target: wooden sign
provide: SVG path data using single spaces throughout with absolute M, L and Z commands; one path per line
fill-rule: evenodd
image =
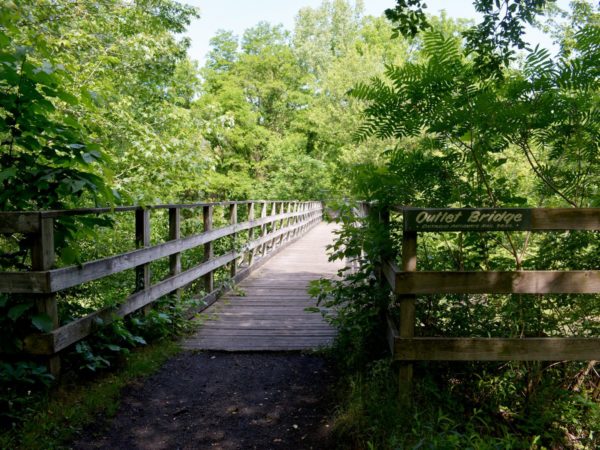
M 416 208 L 404 209 L 404 230 L 409 231 L 433 232 L 440 231 L 514 231 L 531 229 L 531 209 L 514 208 Z

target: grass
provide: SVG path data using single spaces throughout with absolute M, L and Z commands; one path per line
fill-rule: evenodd
M 53 389 L 42 399 L 32 406 L 31 414 L 19 428 L 0 435 L 0 449 L 56 449 L 69 448 L 68 443 L 75 438 L 84 427 L 96 421 L 99 416 L 112 417 L 118 410 L 122 390 L 132 382 L 156 372 L 163 364 L 168 359 L 181 351 L 179 343 L 169 340 L 162 340 L 136 350 L 129 354 L 117 370 L 102 374 L 90 381 L 75 380 L 62 382 Z
M 456 378 L 449 383 L 443 383 L 447 376 L 432 376 L 432 366 L 422 367 L 416 372 L 412 407 L 402 408 L 397 401 L 396 368 L 389 358 L 370 363 L 363 371 L 341 374 L 338 391 L 339 401 L 333 429 L 339 448 L 348 449 L 471 449 L 475 450 L 522 449 L 536 450 L 553 449 L 585 450 L 599 447 L 600 441 L 597 432 L 600 415 L 600 405 L 593 397 L 593 386 L 574 392 L 562 386 L 560 374 L 548 371 L 528 400 L 521 395 L 520 382 L 500 370 L 493 373 L 484 371 L 484 365 L 471 365 L 472 376 L 466 376 L 467 364 L 453 367 L 464 369 L 462 375 L 456 370 Z M 524 364 L 514 363 L 511 370 L 524 369 Z M 498 391 L 502 388 L 509 388 L 509 395 Z M 443 365 L 437 365 L 437 373 L 444 370 Z

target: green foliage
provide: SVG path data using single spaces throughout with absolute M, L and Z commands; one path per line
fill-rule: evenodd
M 598 401 L 596 363 L 571 363 L 567 362 L 455 363 L 433 362 L 415 364 L 415 385 L 412 408 L 401 409 L 396 399 L 395 368 L 386 357 L 387 343 L 384 339 L 385 313 L 395 316 L 397 311 L 387 288 L 379 286 L 374 276 L 380 257 L 398 246 L 398 223 L 393 219 L 390 235 L 379 225 L 377 209 L 367 220 L 354 217 L 350 205 L 339 205 L 340 236 L 332 248 L 332 257 L 352 261 L 353 272 L 342 272 L 342 281 L 323 280 L 313 283 L 311 290 L 326 315 L 329 308 L 336 309 L 329 319 L 340 331 L 332 354 L 336 355 L 341 371 L 342 401 L 334 427 L 343 448 L 351 448 L 595 448 L 599 442 L 595 430 L 600 411 Z M 532 336 L 559 335 L 598 336 L 598 302 L 594 296 L 493 296 L 446 295 L 418 298 L 415 333 L 420 336 Z M 515 263 L 498 249 L 502 234 L 426 234 L 420 241 L 418 259 L 421 270 L 505 270 Z M 550 254 L 538 253 L 538 258 L 525 264 L 546 264 L 545 268 L 580 268 L 598 265 L 597 239 L 584 233 L 547 234 Z
M 348 270 L 342 269 L 339 274 L 344 276 L 339 280 L 322 279 L 311 282 L 309 293 L 317 298 L 317 303 L 325 318 L 340 331 L 336 339 L 337 346 L 344 349 L 340 361 L 346 368 L 355 369 L 382 355 L 381 349 L 385 349 L 385 337 L 381 332 L 381 327 L 385 320 L 385 315 L 390 302 L 389 292 L 380 286 L 375 277 L 376 266 L 388 245 L 383 229 L 373 222 L 369 222 L 369 233 L 361 233 L 361 221 L 354 216 L 352 206 L 340 204 L 338 220 L 343 224 L 335 243 L 330 248 L 331 254 L 330 259 L 341 259 L 350 263 Z M 363 248 L 370 252 L 362 256 Z
M 423 10 L 427 4 L 421 4 L 421 0 L 397 0 L 397 5 L 392 9 L 387 9 L 385 12 L 386 17 L 395 24 L 395 33 L 393 37 L 400 35 L 414 38 L 419 32 L 428 29 L 430 25 Z
M 10 354 L 17 353 L 22 349 L 24 337 L 33 332 L 47 332 L 51 329 L 52 325 L 51 319 L 47 314 L 34 312 L 34 302 L 25 298 L 18 296 L 10 296 L 6 294 L 0 294 L 0 352 L 4 354 Z
M 0 104 L 0 115 L 3 119 L 0 123 L 0 177 L 3 188 L 0 197 L 0 210 L 50 209 L 70 206 L 87 193 L 97 202 L 102 201 L 111 201 L 114 197 L 101 175 L 94 173 L 93 169 L 106 161 L 98 146 L 86 141 L 87 131 L 80 125 L 72 114 L 58 112 L 55 103 L 60 102 L 64 105 L 73 106 L 77 104 L 77 99 L 63 89 L 66 74 L 62 68 L 46 60 L 38 63 L 28 55 L 32 52 L 25 47 L 12 42 L 0 56 L 0 85 L 2 89 Z M 10 37 L 0 31 L 0 37 L 10 42 Z
M 9 429 L 16 426 L 29 411 L 28 410 L 32 402 L 38 399 L 40 388 L 48 388 L 55 378 L 49 373 L 45 367 L 32 362 L 24 362 L 22 361 L 13 363 L 9 362 L 0 362 L 0 429 Z
M 495 0 L 474 0 L 475 9 L 484 17 L 481 22 L 462 33 L 466 42 L 466 49 L 468 53 L 473 53 L 477 71 L 483 73 L 501 75 L 501 69 L 508 66 L 515 56 L 515 49 L 523 49 L 527 47 L 527 43 L 522 39 L 525 32 L 525 26 L 533 24 L 537 15 L 541 13 L 548 4 L 552 4 L 554 0 L 521 0 L 499 2 Z M 397 5 L 393 8 L 385 11 L 387 18 L 395 24 L 395 38 L 399 35 L 413 38 L 420 32 L 425 31 L 431 28 L 430 21 L 423 11 L 427 5 L 419 0 L 397 0 Z
M 479 76 L 476 64 L 465 56 L 456 39 L 434 30 L 423 34 L 423 55 L 426 61 L 421 63 L 407 63 L 402 66 L 389 66 L 386 72 L 389 82 L 376 78 L 369 84 L 358 84 L 351 92 L 352 96 L 370 102 L 364 111 L 367 118 L 356 136 L 361 139 L 374 135 L 380 138 L 419 139 L 418 150 L 425 149 L 432 156 L 443 155 L 457 158 L 469 178 L 470 192 L 463 194 L 459 204 L 519 205 L 524 195 L 515 196 L 511 182 L 502 168 L 510 159 L 517 159 L 528 165 L 537 184 L 529 183 L 530 188 L 527 197 L 554 197 L 573 206 L 593 206 L 596 202 L 598 181 L 595 170 L 587 170 L 598 165 L 598 121 L 593 119 L 597 113 L 596 98 L 598 90 L 596 70 L 593 61 L 598 59 L 591 41 L 595 31 L 584 27 L 579 36 L 588 43 L 579 57 L 554 62 L 545 50 L 536 49 L 528 54 L 521 71 L 510 71 L 502 78 Z M 414 145 L 404 147 L 409 141 L 400 141 L 395 152 L 411 152 Z

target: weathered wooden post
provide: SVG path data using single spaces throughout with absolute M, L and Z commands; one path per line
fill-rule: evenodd
M 43 271 L 52 269 L 55 262 L 54 233 L 54 219 L 41 216 L 40 221 L 40 227 L 34 242 L 32 250 L 32 271 Z M 36 308 L 38 313 L 47 315 L 52 320 L 52 329 L 58 328 L 59 324 L 57 306 L 56 294 L 38 294 L 34 296 Z M 61 365 L 59 355 L 56 354 L 48 357 L 47 364 L 49 372 L 56 377 L 60 374 Z
M 396 300 L 399 304 L 400 310 L 399 337 L 403 338 L 410 338 L 414 337 L 415 323 L 415 311 L 416 295 L 413 294 L 397 295 Z M 417 232 L 404 230 L 402 241 L 402 271 L 407 272 L 415 272 L 417 269 Z M 400 402 L 407 405 L 411 402 L 412 392 L 413 364 L 409 363 L 401 362 L 399 369 L 399 380 L 398 378 L 399 398 Z
M 271 215 L 272 219 L 273 218 L 277 216 L 277 202 L 272 202 Z M 268 243 L 265 244 L 267 248 L 266 247 L 267 252 L 273 251 L 272 250 L 274 246 L 274 239 L 271 238 L 268 242 Z M 272 220 L 271 225 L 271 234 L 273 234 L 277 229 L 277 222 L 276 220 Z
M 295 215 L 293 219 L 294 230 L 293 230 L 292 234 L 292 238 L 296 237 L 298 233 L 297 225 L 299 222 L 299 218 L 297 214 L 299 210 L 299 203 L 298 201 L 294 201 L 292 210 Z
M 173 207 L 168 209 L 169 219 L 169 231 L 168 240 L 175 240 L 180 239 L 181 218 L 180 209 L 176 207 Z M 178 275 L 181 271 L 181 253 L 177 252 L 169 257 L 170 271 L 170 276 Z M 172 292 L 178 300 L 181 296 L 181 289 L 178 289 Z
M 135 234 L 136 248 L 142 248 L 150 246 L 150 210 L 142 208 L 138 208 L 135 212 Z M 135 267 L 135 272 L 136 276 L 135 281 L 135 291 L 141 291 L 147 289 L 150 285 L 151 274 L 150 273 L 150 263 L 146 263 Z M 151 305 L 148 305 L 143 308 L 143 313 L 146 314 L 152 309 Z
M 230 224 L 233 225 L 237 224 L 237 203 L 231 203 L 229 210 L 230 220 Z M 237 258 L 235 258 L 231 261 L 230 274 L 232 280 L 236 276 L 237 272 Z M 237 252 L 236 246 L 237 244 L 237 234 L 233 233 L 231 236 L 232 242 L 232 251 Z
M 254 222 L 255 208 L 254 210 L 255 205 L 254 202 L 250 202 L 248 206 L 248 222 Z M 250 267 L 253 263 L 255 249 L 253 247 L 248 253 L 248 267 Z M 248 233 L 248 242 L 252 242 L 254 238 L 254 227 L 250 227 Z
M 301 225 L 299 226 L 298 233 L 300 235 L 302 235 L 304 229 L 304 225 L 302 224 L 305 218 L 305 204 L 306 203 L 302 202 L 299 205 L 299 211 L 300 215 L 298 217 Z
M 287 210 L 288 217 L 285 222 L 286 222 L 286 226 L 288 229 L 287 233 L 285 235 L 285 240 L 288 241 L 291 239 L 291 231 L 290 229 L 293 222 L 292 221 L 292 217 L 290 217 L 291 214 L 293 210 L 292 209 L 293 203 L 291 202 L 287 202 L 287 206 L 286 210 Z
M 282 233 L 279 238 L 277 244 L 277 248 L 279 245 L 280 247 L 283 242 L 286 233 Z M 280 222 L 279 230 L 283 230 L 285 227 L 286 219 L 282 218 Z M 280 212 L 281 216 L 285 214 L 285 202 L 281 202 Z
M 213 222 L 213 205 L 204 205 L 203 208 L 203 227 L 205 232 L 212 230 Z M 205 293 L 207 294 L 211 293 L 214 289 L 214 275 L 213 271 L 211 271 L 204 276 Z M 204 244 L 204 253 L 203 262 L 209 261 L 213 256 L 213 245 L 211 241 Z
M 261 219 L 263 219 L 267 217 L 267 202 L 262 203 L 261 215 Z M 265 237 L 267 233 L 267 226 L 268 225 L 265 224 L 261 225 L 261 238 Z M 260 252 L 261 256 L 265 257 L 266 251 L 266 247 L 267 243 L 265 242 L 261 245 Z

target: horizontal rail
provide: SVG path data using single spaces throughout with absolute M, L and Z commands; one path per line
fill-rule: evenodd
M 39 218 L 54 218 L 66 216 L 128 212 L 144 209 L 149 210 L 171 209 L 174 208 L 184 209 L 199 208 L 207 206 L 223 206 L 253 204 L 276 203 L 312 203 L 293 200 L 286 201 L 276 200 L 247 200 L 243 201 L 204 202 L 184 204 L 165 204 L 142 206 L 126 206 L 104 207 L 79 208 L 64 210 L 28 211 L 4 212 L 0 212 L 0 233 L 5 233 L 21 232 L 23 233 L 34 232 L 38 229 L 34 222 L 39 222 Z
M 30 272 L 0 272 L 0 293 L 17 293 L 21 294 L 28 293 L 46 293 L 50 292 L 50 271 L 32 271 Z
M 474 360 L 483 361 L 555 361 L 568 360 L 577 361 L 600 360 L 600 338 L 455 338 L 439 338 L 435 337 L 403 338 L 395 337 L 394 354 L 394 359 L 404 361 L 470 361 Z
M 208 242 L 252 228 L 282 220 L 301 216 L 322 211 L 321 207 L 313 210 L 296 212 L 273 215 L 220 228 L 156 245 L 97 260 L 84 263 L 78 266 L 73 266 L 41 272 L 4 272 L 0 278 L 0 292 L 11 293 L 51 293 L 56 292 L 91 281 L 115 274 L 155 260 L 197 247 Z M 291 230 L 286 227 L 278 236 Z
M 123 317 L 149 304 L 172 291 L 185 286 L 200 277 L 230 262 L 240 255 L 235 252 L 230 252 L 176 275 L 165 279 L 151 286 L 147 289 L 136 293 L 130 296 L 117 308 L 107 308 L 93 313 L 65 325 L 44 335 L 33 335 L 28 337 L 25 342 L 25 350 L 33 354 L 53 354 L 80 340 L 93 332 L 99 319 L 104 324 L 111 323 L 117 317 Z
M 37 233 L 40 229 L 40 214 L 36 212 L 29 213 L 9 212 L 0 212 L 0 233 Z
M 48 333 L 28 336 L 25 340 L 25 351 L 31 354 L 46 355 L 57 353 L 94 332 L 99 321 L 103 324 L 111 323 L 118 317 L 123 317 L 136 311 L 175 290 L 184 287 L 193 281 L 235 260 L 246 252 L 275 238 L 315 223 L 320 217 L 321 207 L 302 213 L 308 216 L 306 220 L 270 233 L 261 238 L 248 243 L 239 251 L 232 251 L 209 260 L 183 272 L 165 279 L 127 297 L 119 307 L 113 308 L 106 308 L 69 323 Z M 277 216 L 271 216 L 266 218 L 273 219 Z
M 396 294 L 414 294 L 418 295 L 431 294 L 507 294 L 511 293 L 520 294 L 593 294 L 600 293 L 600 271 L 525 271 L 503 272 L 396 272 L 388 263 L 384 272 L 388 280 L 393 276 L 389 272 L 396 273 L 391 284 Z
M 532 230 L 596 230 L 600 230 L 600 208 L 539 208 L 532 211 Z

